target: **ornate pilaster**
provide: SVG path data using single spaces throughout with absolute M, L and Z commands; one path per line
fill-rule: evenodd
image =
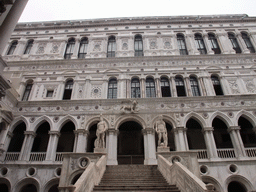
M 141 78 L 140 80 L 141 90 L 141 98 L 145 98 L 145 80 L 146 82 L 145 78 Z
M 241 46 L 242 53 L 249 54 L 250 54 L 250 51 L 247 47 L 245 43 L 243 38 L 242 37 L 241 33 L 238 33 L 236 36 L 238 41 Z
M 160 98 L 161 96 L 161 90 L 160 83 L 160 79 L 158 76 L 156 79 L 155 77 L 156 91 L 156 97 Z
M 156 156 L 156 152 L 155 137 L 155 130 L 152 128 L 145 128 L 147 129 L 143 129 L 142 131 L 144 138 L 144 147 L 145 157 L 144 164 L 147 165 L 152 165 L 157 164 Z
M 207 52 L 209 55 L 213 55 L 214 53 L 214 52 L 211 48 L 211 46 L 208 39 L 208 34 L 203 34 L 203 38 L 206 48 Z
M 118 164 L 117 159 L 117 140 L 118 130 L 114 129 L 115 128 L 111 128 L 107 130 L 107 139 L 106 137 L 107 143 L 107 165 L 116 165 Z
M 176 86 L 175 77 L 171 77 L 170 79 L 170 83 L 172 92 L 172 97 L 177 97 L 177 93 Z

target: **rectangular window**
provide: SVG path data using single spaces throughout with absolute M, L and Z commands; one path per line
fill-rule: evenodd
M 46 96 L 47 97 L 53 97 L 53 95 L 54 91 L 52 90 L 48 90 Z

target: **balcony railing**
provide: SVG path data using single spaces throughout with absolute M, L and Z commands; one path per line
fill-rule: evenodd
M 46 157 L 46 152 L 31 152 L 30 155 L 30 159 L 28 160 L 33 161 L 44 161 Z
M 217 153 L 219 158 L 236 158 L 234 149 L 217 149 Z
M 5 157 L 5 161 L 17 161 L 19 158 L 20 152 L 7 152 Z
M 256 157 L 256 148 L 245 148 L 246 153 L 248 157 Z
M 56 161 L 63 161 L 63 154 L 59 152 L 56 152 L 55 162 Z
M 197 150 L 197 158 L 200 159 L 208 159 L 208 155 L 207 150 Z

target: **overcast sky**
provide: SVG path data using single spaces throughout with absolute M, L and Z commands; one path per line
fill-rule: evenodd
M 256 0 L 150 0 L 131 0 L 127 1 L 117 0 L 29 0 L 29 1 L 21 17 L 19 22 L 42 21 L 65 20 L 69 20 L 101 18 L 126 17 L 145 16 L 166 16 L 189 15 L 201 15 L 224 14 L 247 14 L 250 16 L 256 16 Z

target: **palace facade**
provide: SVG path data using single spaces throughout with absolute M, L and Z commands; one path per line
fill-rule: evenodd
M 1 103 L 0 162 L 0 188 L 6 191 L 38 191 L 47 192 L 57 191 L 57 187 L 74 186 L 84 172 L 83 166 L 75 165 L 85 156 L 89 163 L 98 163 L 104 155 L 107 165 L 134 164 L 156 165 L 161 163 L 160 156 L 172 163 L 178 161 L 205 183 L 212 183 L 218 192 L 247 191 L 256 191 L 256 64 L 256 18 L 245 15 L 207 15 L 198 16 L 141 17 L 47 22 L 18 23 L 2 55 L 7 64 L 2 75 L 8 80 L 7 91 L 2 97 Z M 101 115 L 107 127 L 105 140 L 107 149 L 95 150 L 94 145 L 97 127 Z M 166 125 L 168 141 L 166 147 L 159 146 L 155 123 L 161 117 Z

